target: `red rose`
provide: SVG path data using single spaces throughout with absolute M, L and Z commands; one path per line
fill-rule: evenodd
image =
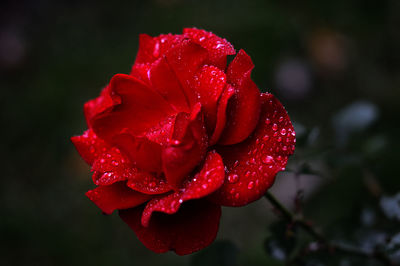
M 209 32 L 196 29 L 185 29 L 182 35 L 162 35 L 155 37 L 140 35 L 139 50 L 130 75 L 120 74 L 115 75 L 97 98 L 84 104 L 84 111 L 89 129 L 81 136 L 71 137 L 77 149 L 87 163 L 92 166 L 93 180 L 97 187 L 85 194 L 105 213 L 110 215 L 115 209 L 145 246 L 158 253 L 174 250 L 179 255 L 188 254 L 208 246 L 216 238 L 222 206 L 242 206 L 260 198 L 273 183 L 277 173 L 285 168 L 289 156 L 294 152 L 295 134 L 291 122 L 284 108 L 272 94 L 260 92 L 250 76 L 254 66 L 249 56 L 241 49 L 227 67 L 227 55 L 236 54 L 233 46 L 225 40 Z

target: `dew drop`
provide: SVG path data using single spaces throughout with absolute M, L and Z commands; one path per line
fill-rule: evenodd
M 278 121 L 281 122 L 282 122 L 284 118 L 282 117 L 283 116 L 279 117 Z
M 207 184 L 203 184 L 202 187 L 203 189 L 207 189 L 208 185 Z
M 265 121 L 265 122 L 268 126 L 271 122 L 269 118 L 268 117 Z
M 286 129 L 284 128 L 282 128 L 280 132 L 282 134 L 280 135 L 285 135 L 286 133 Z
M 254 182 L 252 181 L 251 180 L 248 184 L 247 188 L 250 190 L 254 188 Z
M 251 172 L 250 171 L 246 171 L 245 176 L 245 177 L 249 177 L 251 174 Z
M 273 156 L 267 155 L 263 158 L 263 162 L 266 164 L 273 164 L 274 162 L 274 158 L 272 157 Z
M 239 199 L 240 195 L 239 193 L 236 193 L 234 197 L 237 199 Z
M 278 126 L 275 122 L 272 126 L 272 128 L 275 132 L 278 128 Z
M 237 174 L 232 174 L 228 176 L 228 182 L 234 184 L 232 183 L 236 183 L 237 182 L 239 178 Z

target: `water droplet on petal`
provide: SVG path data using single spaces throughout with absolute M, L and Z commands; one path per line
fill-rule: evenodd
M 278 126 L 275 122 L 272 126 L 272 128 L 275 132 L 278 128 Z
M 274 158 L 272 157 L 273 156 L 267 155 L 263 158 L 263 162 L 266 164 L 273 164 L 274 162 Z
M 253 189 L 254 185 L 254 182 L 252 181 L 251 180 L 248 184 L 247 188 L 250 190 Z
M 228 182 L 231 183 L 235 183 L 239 180 L 239 176 L 236 174 L 230 174 L 228 177 Z
M 284 128 L 282 128 L 280 132 L 282 134 L 280 135 L 285 135 L 286 133 L 286 129 Z

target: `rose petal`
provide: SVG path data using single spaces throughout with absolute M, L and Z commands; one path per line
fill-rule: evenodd
M 200 45 L 204 48 L 208 50 L 209 54 L 209 58 L 207 63 L 214 65 L 219 68 L 223 70 L 225 69 L 227 60 L 226 57 L 228 55 L 232 55 L 236 53 L 234 47 L 225 39 L 221 38 L 217 36 L 211 32 L 208 32 L 204 30 L 193 28 L 185 28 L 183 31 L 184 35 L 190 38 L 196 43 Z
M 158 123 L 148 130 L 145 134 L 148 139 L 163 146 L 167 145 L 170 141 L 172 137 L 173 129 L 175 123 L 176 115 L 178 114 L 174 114 L 167 117 L 163 120 Z
M 257 87 L 250 77 L 251 71 L 254 66 L 249 56 L 241 49 L 237 55 L 228 67 L 227 73 L 228 81 L 232 84 L 235 89 L 235 94 L 229 101 L 227 109 L 227 122 L 218 143 L 224 145 L 230 145 L 238 143 L 246 139 L 256 126 L 259 118 L 260 108 L 260 93 Z
M 147 137 L 135 137 L 129 134 L 125 133 L 114 136 L 113 142 L 126 154 L 127 154 L 130 160 L 134 167 L 142 171 L 146 172 L 157 173 L 161 173 L 162 168 L 161 159 L 161 145 L 148 139 Z
M 91 128 L 92 126 L 92 119 L 97 115 L 107 111 L 108 110 L 112 109 L 112 107 L 120 103 L 121 99 L 117 96 L 114 96 L 114 98 L 111 94 L 111 90 L 110 86 L 106 86 L 101 92 L 100 96 L 94 99 L 90 100 L 84 104 L 84 113 L 88 127 Z
M 146 34 L 139 34 L 139 47 L 135 62 L 135 65 L 145 63 L 152 63 L 156 60 L 161 56 L 165 54 L 169 49 L 173 47 L 184 38 L 180 35 L 164 34 L 156 37 L 152 37 Z
M 171 186 L 162 178 L 156 177 L 150 174 L 146 173 L 140 173 L 136 175 L 135 176 L 135 177 L 128 180 L 127 185 L 129 187 L 132 189 L 145 194 L 162 194 L 168 192 L 172 190 Z
M 226 77 L 225 73 L 216 67 L 212 66 L 205 65 L 201 69 L 195 76 L 193 88 L 197 93 L 204 112 L 207 131 L 210 136 L 214 129 L 216 124 L 217 116 L 217 102 L 221 95 L 225 87 L 226 83 Z
M 142 81 L 146 84 L 150 86 L 149 69 L 150 71 L 151 65 L 150 63 L 138 63 L 133 65 L 131 71 L 130 75 L 141 80 Z
M 188 100 L 180 83 L 174 72 L 168 64 L 165 57 L 162 57 L 154 63 L 149 71 L 149 77 L 153 88 L 168 102 L 174 107 L 176 111 L 189 112 L 189 104 Z
M 173 138 L 170 145 L 166 147 L 162 150 L 162 159 L 163 169 L 167 182 L 176 189 L 179 189 L 182 182 L 203 159 L 205 155 L 208 145 L 208 141 L 205 127 L 202 120 L 201 107 L 200 103 L 196 104 L 190 117 L 184 113 L 180 113 L 176 118 L 174 129 Z
M 220 217 L 221 215 L 221 207 L 205 200 L 196 200 L 186 204 L 176 214 L 170 215 L 158 213 L 152 218 L 148 227 L 142 226 L 141 221 L 142 208 L 138 207 L 127 210 L 121 210 L 119 213 L 120 216 L 136 234 L 139 240 L 149 249 L 157 253 L 163 253 L 172 250 L 179 255 L 184 255 L 189 254 L 204 248 L 213 242 L 218 231 Z
M 191 85 L 195 74 L 205 62 L 208 56 L 207 50 L 187 39 L 185 39 L 166 52 L 165 56 L 169 65 L 173 70 L 178 78 L 188 100 L 191 107 L 196 103 L 196 96 Z
M 133 167 L 127 158 L 121 153 L 119 149 L 115 147 L 112 147 L 108 149 L 103 149 L 101 154 L 97 157 L 92 166 L 92 171 L 94 171 L 93 180 L 96 185 L 109 185 L 116 182 L 126 180 L 137 174 L 137 169 Z
M 153 199 L 147 204 L 143 212 L 142 221 L 143 226 L 147 227 L 153 212 L 163 212 L 168 214 L 172 214 L 177 212 L 183 202 L 204 197 L 217 190 L 223 184 L 225 176 L 224 167 L 221 156 L 214 151 L 208 153 L 207 157 L 200 172 L 195 175 L 194 178 L 185 182 L 182 189 L 167 196 Z
M 141 204 L 145 202 L 151 198 L 151 196 L 140 193 L 128 188 L 124 182 L 119 182 L 108 186 L 100 186 L 94 189 L 87 192 L 86 196 L 93 202 L 106 214 L 111 214 L 114 210 L 119 209 L 125 209 L 132 208 Z
M 75 136 L 71 137 L 71 140 L 81 157 L 90 165 L 92 165 L 96 158 L 102 154 L 105 150 L 109 149 L 109 147 L 104 141 L 97 137 L 95 133 L 90 129 L 86 131 L 80 136 Z
M 93 129 L 98 136 L 112 143 L 113 136 L 122 133 L 128 133 L 137 136 L 174 113 L 173 109 L 170 106 L 161 96 L 150 89 L 143 83 L 137 79 L 131 76 L 121 74 L 117 74 L 112 79 L 110 83 L 112 93 L 121 97 L 121 103 L 113 107 L 113 109 L 107 112 L 95 116 L 93 120 Z
M 211 196 L 214 202 L 227 206 L 240 206 L 245 205 L 260 198 L 273 183 L 277 173 L 283 170 L 286 165 L 289 156 L 294 153 L 295 145 L 295 133 L 289 117 L 280 102 L 271 94 L 261 94 L 262 108 L 259 123 L 253 135 L 245 141 L 236 145 L 228 146 L 219 146 L 217 150 L 223 158 L 226 169 L 226 181 L 222 187 L 215 193 Z
M 218 141 L 224 129 L 226 122 L 226 110 L 228 103 L 229 99 L 235 94 L 235 91 L 233 87 L 229 84 L 227 84 L 218 102 L 217 112 L 217 116 L 216 125 L 210 140 L 210 146 L 215 145 Z

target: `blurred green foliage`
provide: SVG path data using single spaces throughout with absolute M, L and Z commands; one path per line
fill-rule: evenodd
M 27 1 L 3 1 L 0 5 L 0 68 L 2 140 L 0 194 L 1 209 L 0 230 L 1 240 L 0 265 L 190 265 L 245 265 L 281 265 L 280 261 L 264 252 L 264 241 L 268 237 L 269 247 L 284 244 L 285 251 L 293 251 L 286 240 L 278 237 L 269 226 L 275 218 L 264 199 L 245 208 L 224 208 L 218 241 L 198 254 L 182 257 L 170 253 L 159 255 L 146 249 L 117 215 L 105 216 L 83 195 L 92 186 L 89 169 L 77 154 L 69 140 L 70 136 L 81 133 L 86 128 L 82 111 L 83 102 L 96 96 L 114 73 L 128 73 L 137 51 L 139 32 L 154 35 L 167 32 L 180 33 L 182 28 L 194 26 L 206 29 L 226 38 L 238 49 L 243 48 L 250 54 L 256 66 L 252 77 L 263 91 L 271 91 L 282 101 L 296 125 L 299 140 L 295 156 L 291 158 L 288 168 L 295 172 L 278 175 L 274 192 L 281 198 L 295 199 L 296 193 L 278 186 L 286 180 L 290 186 L 306 190 L 301 210 L 331 238 L 369 248 L 379 246 L 396 254 L 398 247 L 399 219 L 385 216 L 380 204 L 382 196 L 393 197 L 400 189 L 400 180 L 397 173 L 400 129 L 398 125 L 400 86 L 400 2 L 396 0 L 374 1 L 369 0 L 307 1 L 240 1 L 236 0 L 208 1 L 159 0 L 145 1 Z M 345 108 L 360 101 L 367 102 L 377 115 L 364 127 L 338 132 L 337 119 Z M 308 265 L 376 265 L 376 262 L 317 254 L 308 258 Z M 339 125 L 363 119 L 364 112 L 349 111 L 350 118 Z M 340 134 L 346 134 L 346 142 L 338 140 Z

